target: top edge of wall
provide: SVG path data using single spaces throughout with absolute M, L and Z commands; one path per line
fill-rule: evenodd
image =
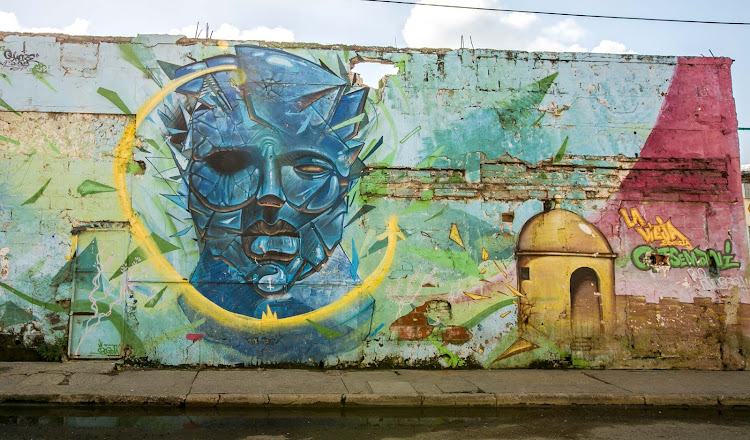
M 516 50 L 462 48 L 458 49 L 440 48 L 405 48 L 357 45 L 353 44 L 326 44 L 299 42 L 276 42 L 256 40 L 230 40 L 189 38 L 181 35 L 155 34 L 140 34 L 135 37 L 75 35 L 52 33 L 25 33 L 0 31 L 0 41 L 12 41 L 13 37 L 46 39 L 58 43 L 90 43 L 141 44 L 148 47 L 164 44 L 171 44 L 187 46 L 200 44 L 211 46 L 222 44 L 236 45 L 246 43 L 250 43 L 265 47 L 284 49 L 348 50 L 366 53 L 376 59 L 378 53 L 412 53 L 442 55 L 452 53 L 467 53 L 474 57 L 503 55 L 510 59 L 529 59 L 563 61 L 609 61 L 646 62 L 656 64 L 675 64 L 680 59 L 688 59 L 691 64 L 731 64 L 733 60 L 728 57 L 676 56 L 636 54 L 622 54 L 579 52 L 532 52 Z

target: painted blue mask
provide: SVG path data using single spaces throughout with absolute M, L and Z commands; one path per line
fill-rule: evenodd
M 162 113 L 171 146 L 188 160 L 182 172 L 187 199 L 186 207 L 191 213 L 201 245 L 201 260 L 191 279 L 192 283 L 227 283 L 252 286 L 252 291 L 233 289 L 198 289 L 210 299 L 228 310 L 252 316 L 259 300 L 287 295 L 294 284 L 319 270 L 332 254 L 342 239 L 344 217 L 347 211 L 346 196 L 364 166 L 358 157 L 363 143 L 351 140 L 357 134 L 368 88 L 355 88 L 323 66 L 278 50 L 249 46 L 235 46 L 236 56 L 220 56 L 175 69 L 174 77 L 222 64 L 235 65 L 238 70 L 210 74 L 187 83 L 176 91 L 188 97 L 188 102 L 172 115 Z

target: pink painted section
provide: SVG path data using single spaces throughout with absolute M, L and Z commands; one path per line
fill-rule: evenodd
M 623 181 L 619 192 L 600 213 L 592 215 L 590 219 L 609 239 L 614 251 L 620 256 L 629 258 L 633 249 L 646 242 L 633 230 L 628 230 L 618 212 L 620 208 L 638 208 L 646 220 L 656 224 L 654 216 L 659 215 L 665 221 L 670 217 L 674 225 L 688 237 L 694 247 L 722 249 L 725 239 L 731 239 L 736 260 L 741 262 L 741 268 L 721 271 L 723 277 L 747 277 L 748 249 L 742 200 L 737 122 L 730 75 L 731 60 L 727 58 L 678 58 L 673 76 L 656 123 L 641 151 L 640 160 Z M 693 298 L 705 296 L 720 300 L 716 293 L 702 288 L 689 275 L 686 268 L 672 269 L 665 275 L 637 270 L 630 261 L 617 269 L 616 280 L 617 294 L 643 296 L 650 302 L 656 302 L 661 297 L 676 297 L 685 302 L 692 302 Z M 750 297 L 745 291 L 742 302 L 747 302 Z M 692 159 L 703 159 L 702 165 Z
M 193 342 L 202 340 L 205 336 L 205 334 L 200 334 L 190 333 L 185 335 L 186 340 L 191 341 Z

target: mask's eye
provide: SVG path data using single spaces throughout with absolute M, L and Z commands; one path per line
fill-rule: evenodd
M 304 158 L 298 161 L 294 166 L 295 171 L 300 175 L 304 177 L 316 177 L 332 170 L 332 165 L 318 158 L 311 158 Z
M 295 166 L 295 171 L 311 174 L 316 174 L 323 173 L 329 169 L 320 165 L 310 164 L 302 164 Z
M 233 174 L 246 168 L 251 164 L 252 160 L 251 156 L 248 152 L 237 150 L 231 150 L 223 151 L 219 150 L 209 155 L 205 160 L 208 166 L 210 167 L 220 174 Z

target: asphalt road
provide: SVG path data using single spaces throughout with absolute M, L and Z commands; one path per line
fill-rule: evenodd
M 684 409 L 652 409 L 617 407 L 522 408 L 430 410 L 426 409 L 310 410 L 285 410 L 189 411 L 142 407 L 136 408 L 119 408 L 4 406 L 0 408 L 0 439 L 134 439 L 141 440 L 164 439 L 176 440 L 183 439 L 413 439 L 584 439 L 629 440 L 668 439 L 691 440 L 750 439 L 750 410 Z

